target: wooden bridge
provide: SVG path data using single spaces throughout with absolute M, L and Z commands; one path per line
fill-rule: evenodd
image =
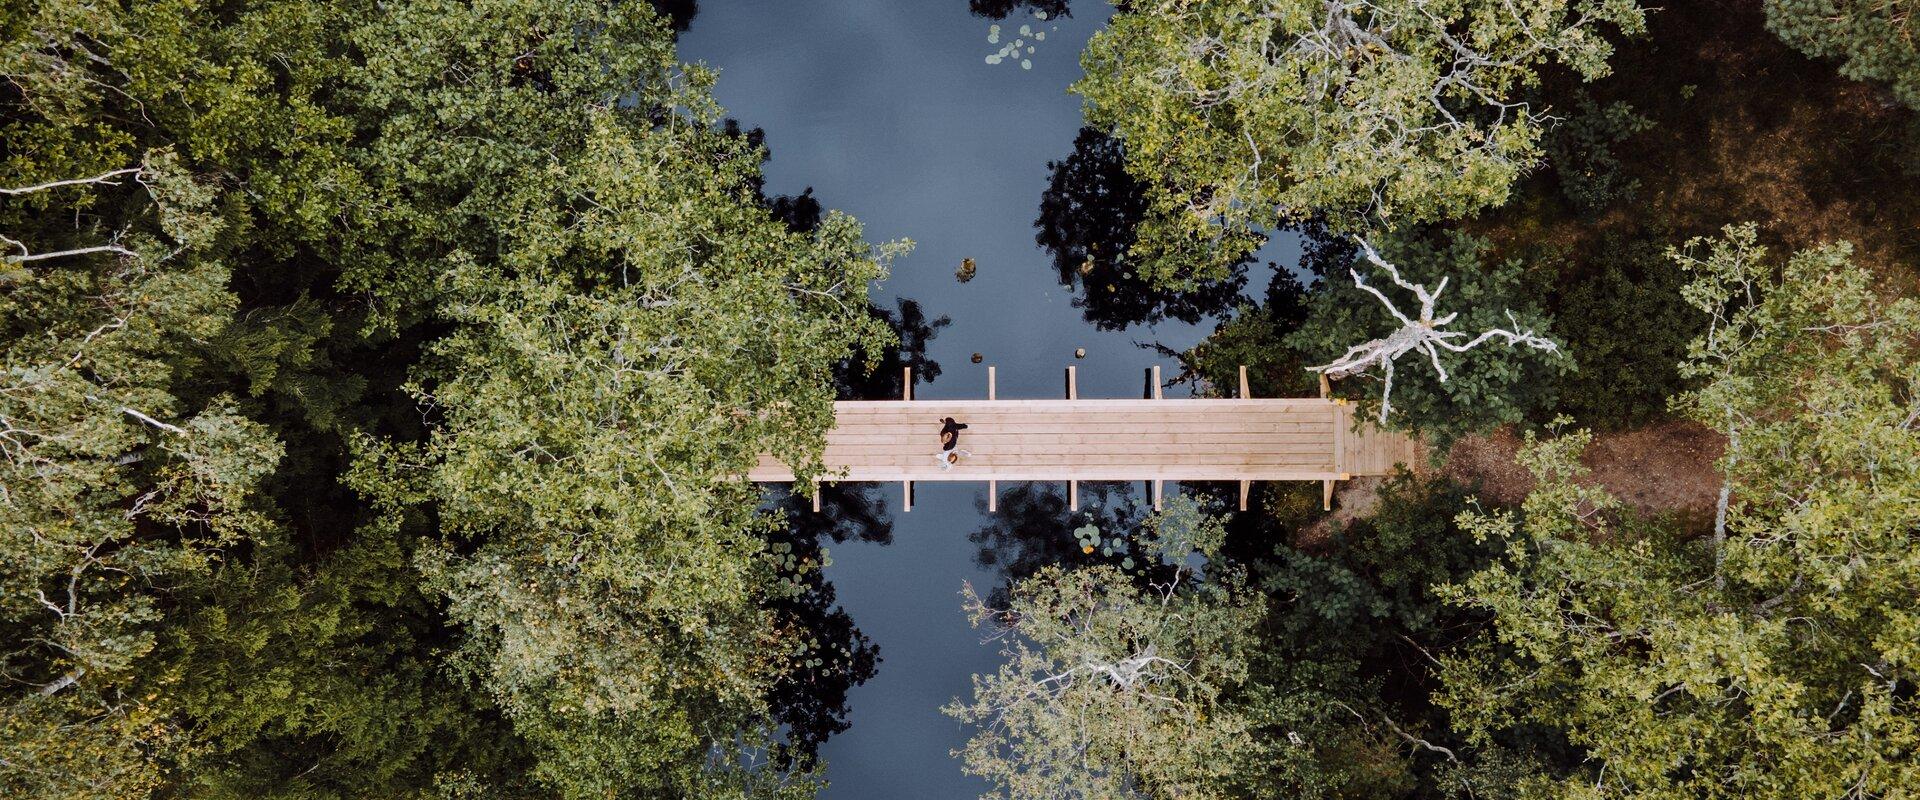
M 1154 506 L 1159 508 L 1163 481 L 1238 481 L 1241 506 L 1244 510 L 1251 481 L 1322 481 L 1324 505 L 1330 505 L 1334 482 L 1358 475 L 1385 475 L 1399 463 L 1413 464 L 1418 447 L 1409 437 L 1354 424 L 1351 405 L 1339 399 L 1255 399 L 1247 397 L 1244 367 L 1238 399 L 1160 399 L 1158 367 L 1152 377 L 1154 399 L 1079 399 L 1072 366 L 1068 368 L 1065 400 L 998 400 L 995 395 L 993 367 L 988 367 L 988 400 L 911 400 L 911 374 L 906 375 L 907 399 L 892 401 L 843 401 L 836 404 L 836 425 L 827 436 L 824 480 L 904 483 L 906 509 L 911 511 L 913 481 L 988 481 L 990 510 L 997 510 L 998 481 L 1067 481 L 1070 507 L 1077 508 L 1078 481 L 1150 481 Z M 971 426 L 960 434 L 960 448 L 972 454 L 947 470 L 940 465 L 938 431 L 945 416 Z M 765 455 L 748 478 L 758 482 L 792 482 L 791 469 Z

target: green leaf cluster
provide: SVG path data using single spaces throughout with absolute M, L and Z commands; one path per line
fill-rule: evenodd
M 1920 784 L 1920 709 L 1915 709 L 1916 531 L 1920 531 L 1920 444 L 1913 405 L 1920 379 L 1920 306 L 1910 298 L 1885 301 L 1843 243 L 1799 252 L 1781 263 L 1768 258 L 1749 224 L 1673 254 L 1695 277 L 1685 296 L 1714 322 L 1692 345 L 1682 371 L 1703 383 L 1676 400 L 1676 409 L 1728 436 L 1721 507 L 1711 536 L 1693 538 L 1667 525 L 1615 513 L 1616 502 L 1585 480 L 1577 455 L 1591 438 L 1583 433 L 1532 444 L 1523 460 L 1541 481 L 1519 514 L 1463 516 L 1468 529 L 1507 548 L 1509 560 L 1447 589 L 1456 601 L 1494 614 L 1498 645 L 1449 661 L 1444 702 L 1478 741 L 1515 726 L 1556 727 L 1585 752 L 1588 764 L 1556 784 L 1536 786 L 1541 796 L 1786 798 L 1822 795 L 1899 795 Z
M 1134 261 L 1151 281 L 1173 288 L 1224 276 L 1224 267 L 1259 245 L 1258 232 L 1322 213 L 1351 229 L 1458 217 L 1504 201 L 1511 184 L 1538 160 L 1544 119 L 1526 100 L 1542 69 L 1557 64 L 1589 80 L 1607 74 L 1607 29 L 1634 34 L 1644 26 L 1644 12 L 1630 0 L 1558 0 L 1521 4 L 1479 0 L 1326 3 L 1315 0 L 1151 0 L 1127 3 L 1082 55 L 1086 77 L 1073 88 L 1088 101 L 1088 118 L 1125 140 L 1129 171 L 1149 188 L 1150 210 L 1138 229 Z
M 1920 107 L 1920 44 L 1916 44 L 1914 10 L 1908 3 L 1895 0 L 1768 0 L 1765 5 L 1768 28 L 1792 46 L 1815 58 L 1840 59 L 1840 74 L 1851 79 L 1886 82 L 1901 101 L 1911 107 Z
M 709 72 L 677 63 L 666 22 L 642 0 L 300 3 L 277 0 L 111 4 L 10 2 L 0 15 L 1 129 L 0 235 L 0 641 L 0 793 L 12 797 L 808 796 L 818 784 L 783 758 L 770 706 L 803 623 L 775 607 L 790 596 L 761 536 L 778 524 L 738 476 L 763 451 L 817 469 L 839 363 L 890 343 L 865 294 L 896 248 L 873 249 L 841 214 L 799 231 L 771 215 L 759 190 L 763 149 L 720 125 Z

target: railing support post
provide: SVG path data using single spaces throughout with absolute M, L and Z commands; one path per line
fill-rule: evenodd
M 987 400 L 992 401 L 997 400 L 996 371 L 995 366 L 989 365 L 987 369 Z M 987 506 L 989 514 L 997 512 L 997 497 L 998 493 L 997 480 L 989 479 L 988 484 L 988 501 Z
M 912 366 L 904 366 L 903 372 L 902 401 L 912 401 L 914 375 Z M 903 513 L 912 512 L 913 490 L 912 481 L 903 481 Z
M 1077 400 L 1077 366 L 1070 365 L 1065 368 L 1066 394 L 1068 400 Z M 1068 480 L 1069 511 L 1078 511 L 1078 502 L 1077 481 Z

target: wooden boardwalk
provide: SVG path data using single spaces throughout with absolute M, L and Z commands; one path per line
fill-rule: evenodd
M 1353 424 L 1352 406 L 1340 400 L 1312 399 L 1170 399 L 948 400 L 844 401 L 836 404 L 836 426 L 828 433 L 823 480 L 865 482 L 974 481 L 1151 481 L 1157 501 L 1161 481 L 1240 481 L 1268 481 L 1323 481 L 1327 486 L 1353 476 L 1389 474 L 1397 463 L 1413 464 L 1418 448 L 1408 437 Z M 970 425 L 960 436 L 960 448 L 972 454 L 948 470 L 940 466 L 938 431 L 945 416 Z M 747 477 L 756 482 L 791 482 L 792 471 L 765 455 Z

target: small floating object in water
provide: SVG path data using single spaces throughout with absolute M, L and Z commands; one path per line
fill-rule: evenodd
M 971 362 L 977 364 L 982 363 L 983 359 L 983 354 L 976 352 L 971 355 Z
M 1074 357 L 1077 359 L 1083 359 L 1086 355 L 1086 350 L 1083 348 L 1076 348 L 1074 352 Z
M 976 270 L 976 265 L 973 259 L 969 258 L 964 258 L 955 274 L 957 280 L 962 283 L 968 282 L 974 277 Z
M 1029 70 L 1032 68 L 1032 64 L 1030 60 L 1023 59 L 1021 62 L 1021 66 L 1023 70 Z
M 1088 257 L 1078 269 L 1079 273 L 1083 276 L 1090 275 L 1094 270 L 1096 265 L 1092 258 Z

